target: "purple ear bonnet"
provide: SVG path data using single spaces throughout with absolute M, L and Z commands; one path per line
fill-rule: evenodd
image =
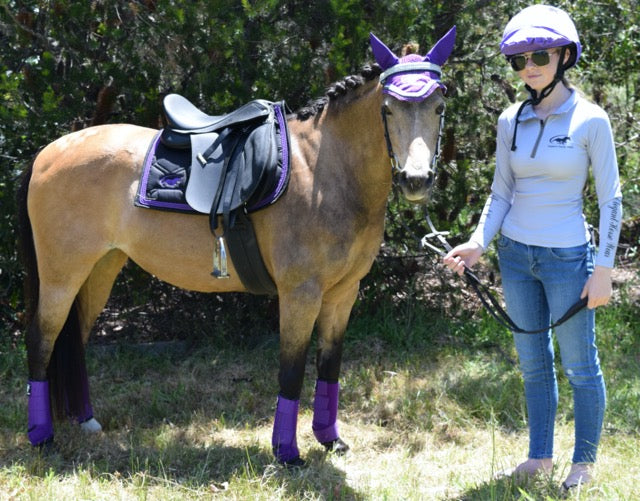
M 575 25 L 567 13 L 555 7 L 546 5 L 535 5 L 523 9 L 510 20 L 505 28 L 499 50 L 506 56 L 567 45 L 574 43 L 576 47 L 576 57 L 574 64 L 579 59 L 581 52 L 581 46 Z
M 382 42 L 374 35 L 370 33 L 370 42 L 375 59 L 383 71 L 380 80 L 383 86 L 383 92 L 403 101 L 420 101 L 426 99 L 432 92 L 438 88 L 445 90 L 445 86 L 440 82 L 441 72 L 441 67 L 451 54 L 455 43 L 456 27 L 454 26 L 433 46 L 426 56 L 420 56 L 416 54 L 412 54 L 399 58 Z

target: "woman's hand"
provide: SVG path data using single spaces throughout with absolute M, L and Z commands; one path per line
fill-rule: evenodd
M 612 290 L 611 273 L 612 269 L 601 266 L 595 266 L 594 271 L 587 281 L 582 291 L 581 298 L 589 297 L 588 298 L 587 308 L 593 309 L 599 306 L 603 306 L 607 304 L 612 294 Z
M 484 250 L 480 244 L 476 242 L 469 241 L 453 248 L 443 259 L 443 263 L 452 270 L 462 276 L 464 272 L 465 265 L 468 268 L 472 268 L 481 256 Z

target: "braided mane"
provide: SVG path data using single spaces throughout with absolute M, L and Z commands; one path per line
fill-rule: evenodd
M 326 105 L 331 101 L 345 95 L 352 90 L 356 89 L 376 78 L 382 73 L 380 66 L 375 63 L 370 65 L 368 64 L 363 67 L 358 75 L 350 75 L 337 82 L 329 86 L 324 96 L 311 101 L 308 104 L 297 111 L 296 115 L 299 120 L 306 120 L 322 112 Z

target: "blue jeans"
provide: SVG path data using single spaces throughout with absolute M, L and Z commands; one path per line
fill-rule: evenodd
M 498 243 L 498 251 L 504 296 L 509 315 L 520 328 L 530 330 L 543 328 L 561 317 L 579 298 L 586 281 L 593 271 L 594 248 L 590 243 L 570 248 L 550 248 L 526 245 L 500 235 Z M 585 308 L 565 323 L 554 329 L 559 348 L 562 367 L 573 390 L 575 433 L 574 463 L 594 463 L 600 437 L 606 403 L 606 392 L 595 340 L 595 311 Z M 537 334 L 513 333 L 523 379 L 529 423 L 529 458 L 549 458 L 553 456 L 554 425 L 558 402 L 558 391 L 554 360 L 554 346 L 550 330 Z

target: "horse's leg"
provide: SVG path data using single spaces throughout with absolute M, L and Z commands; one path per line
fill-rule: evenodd
M 118 274 L 128 259 L 127 255 L 117 249 L 113 249 L 100 259 L 79 291 L 76 302 L 77 306 L 83 346 L 86 347 L 92 327 L 103 309 L 110 295 L 113 284 Z M 80 424 L 82 430 L 88 432 L 98 432 L 102 430 L 100 423 L 93 417 L 93 410 L 90 399 L 90 394 L 88 382 L 88 376 L 84 380 L 84 390 L 81 395 L 84 400 L 80 403 L 81 413 L 75 417 Z
M 336 296 L 325 297 L 317 322 L 318 340 L 316 362 L 318 377 L 316 384 L 314 402 L 314 412 L 312 426 L 315 437 L 327 450 L 344 455 L 349 449 L 348 445 L 341 440 L 338 433 L 337 418 L 339 391 L 339 377 L 341 364 L 344 335 L 348 322 L 351 310 L 357 296 L 358 284 Z
M 96 263 L 91 273 L 81 288 L 78 294 L 78 301 L 80 321 L 80 325 L 82 333 L 83 344 L 87 344 L 92 327 L 105 306 L 110 295 L 115 280 L 128 258 L 125 253 L 117 249 L 112 249 Z
M 97 273 L 105 269 L 111 269 L 113 279 L 116 274 L 114 262 L 121 265 L 123 254 L 118 251 L 103 261 L 99 258 L 77 259 L 51 251 L 38 263 L 39 279 L 36 308 L 26 334 L 27 359 L 29 372 L 29 438 L 33 445 L 39 445 L 51 441 L 53 434 L 52 407 L 60 418 L 66 414 L 80 421 L 87 421 L 85 428 L 97 428 L 96 423 L 90 422 L 92 417 L 83 342 L 86 338 L 82 325 L 86 331 L 89 317 L 95 316 L 96 307 L 87 301 L 88 284 L 97 284 Z M 99 301 L 93 300 L 94 305 Z
M 51 369 L 50 364 L 55 350 L 62 356 L 66 356 L 64 343 L 56 342 L 74 337 L 78 325 L 77 310 L 74 300 L 76 292 L 74 289 L 60 287 L 54 293 L 40 283 L 40 295 L 35 315 L 30 323 L 26 333 L 26 344 L 29 379 L 28 392 L 28 436 L 34 446 L 49 443 L 53 438 L 53 423 L 51 409 L 51 393 L 57 395 L 57 415 L 62 413 L 63 400 L 61 392 L 62 384 L 58 384 L 57 371 Z M 55 364 L 58 368 L 67 364 L 68 358 Z
M 273 453 L 278 461 L 288 466 L 301 466 L 305 463 L 300 457 L 296 437 L 299 400 L 302 388 L 305 366 L 312 330 L 319 311 L 321 302 L 319 291 L 313 291 L 317 287 L 313 286 L 308 288 L 300 287 L 288 293 L 279 292 L 280 316 L 280 361 L 279 380 L 280 392 L 278 397 L 273 429 L 272 442 Z

